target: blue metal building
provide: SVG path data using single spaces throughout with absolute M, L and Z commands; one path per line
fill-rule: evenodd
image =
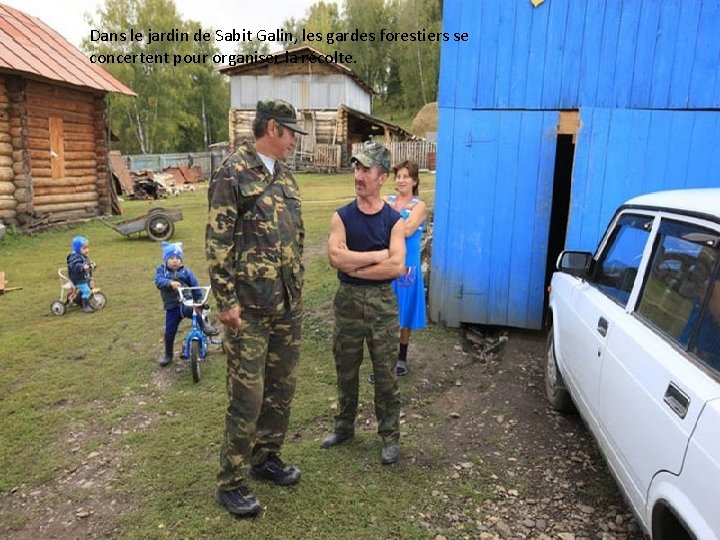
M 593 250 L 616 206 L 631 196 L 664 188 L 720 186 L 720 0 L 546 0 L 535 8 L 530 0 L 445 0 L 443 29 L 452 37 L 441 49 L 437 175 L 430 294 L 431 318 L 454 327 L 463 322 L 537 329 L 543 325 L 546 291 L 556 257 L 562 248 Z M 468 42 L 454 41 L 453 32 L 468 32 Z

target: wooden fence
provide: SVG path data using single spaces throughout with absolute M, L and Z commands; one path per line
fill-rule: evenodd
M 437 143 L 425 141 L 399 141 L 384 145 L 391 151 L 391 163 L 396 164 L 408 160 L 417 163 L 420 169 L 435 170 L 436 161 Z M 363 143 L 356 143 L 352 145 L 352 155 L 360 152 Z

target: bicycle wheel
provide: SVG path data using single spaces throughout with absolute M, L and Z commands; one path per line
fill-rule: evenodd
M 200 379 L 200 343 L 197 339 L 190 342 L 190 365 L 192 374 L 193 382 L 197 383 Z

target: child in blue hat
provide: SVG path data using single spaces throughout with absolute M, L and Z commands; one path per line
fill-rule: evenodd
M 164 354 L 159 360 L 159 365 L 165 367 L 171 363 L 173 356 L 174 341 L 180 322 L 184 318 L 192 318 L 192 308 L 182 304 L 177 289 L 182 286 L 187 287 L 198 287 L 198 282 L 193 272 L 187 267 L 183 265 L 183 257 L 182 242 L 174 243 L 162 242 L 163 252 L 163 263 L 156 267 L 155 283 L 160 292 L 166 314 L 164 340 Z M 208 335 L 215 335 L 219 333 L 208 323 L 201 318 L 201 330 Z M 200 290 L 194 290 L 193 295 L 197 303 L 203 298 Z
M 89 258 L 89 240 L 83 236 L 77 236 L 72 239 L 71 244 L 72 251 L 68 254 L 67 259 L 68 277 L 81 296 L 82 306 L 83 312 L 88 313 L 95 312 L 90 303 L 90 299 L 92 294 L 91 287 L 93 287 L 92 272 L 94 265 Z

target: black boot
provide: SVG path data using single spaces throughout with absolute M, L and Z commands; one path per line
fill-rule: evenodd
M 82 301 L 82 311 L 86 313 L 93 313 L 94 311 L 93 307 L 90 304 L 89 299 L 83 298 Z
M 165 334 L 164 339 L 164 346 L 165 350 L 164 355 L 160 358 L 158 363 L 161 367 L 165 367 L 171 363 L 173 356 L 174 338 Z

